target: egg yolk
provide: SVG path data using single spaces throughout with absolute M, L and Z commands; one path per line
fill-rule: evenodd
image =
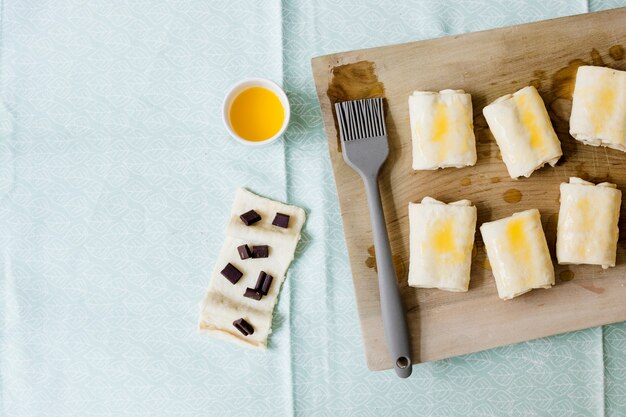
M 453 265 L 463 262 L 465 258 L 464 248 L 458 246 L 456 242 L 455 223 L 453 219 L 442 219 L 433 226 L 432 233 L 432 240 L 431 244 L 435 255 L 439 260 L 442 265 Z
M 541 150 L 545 147 L 544 140 L 537 117 L 537 116 L 533 110 L 531 103 L 529 101 L 529 97 L 525 94 L 517 94 L 514 99 L 518 107 L 520 118 L 522 123 L 526 128 L 530 135 L 530 145 L 532 149 Z
M 533 277 L 534 273 L 533 260 L 531 256 L 531 242 L 525 229 L 526 227 L 526 221 L 522 218 L 518 218 L 510 221 L 507 225 L 506 230 L 506 234 L 508 241 L 510 250 L 515 260 L 521 265 L 525 265 L 528 270 L 528 274 L 525 279 L 527 285 L 533 285 L 534 281 Z
M 595 130 L 599 132 L 604 130 L 604 128 L 610 118 L 613 114 L 617 96 L 616 91 L 612 88 L 606 87 L 601 89 L 596 93 L 595 100 L 595 106 L 598 110 L 592 113 L 592 123 Z
M 435 105 L 432 135 L 432 141 L 438 144 L 438 160 L 441 161 L 445 159 L 448 151 L 447 148 L 446 138 L 449 130 L 449 121 L 447 107 L 446 103 L 440 102 Z
M 276 135 L 282 127 L 285 119 L 285 113 L 281 102 L 277 95 L 267 88 L 261 87 L 251 87 L 240 93 L 233 101 L 230 108 L 229 117 L 230 123 L 235 133 L 245 140 L 258 142 L 266 140 Z
M 439 226 L 435 231 L 434 236 L 434 244 L 435 250 L 439 253 L 451 252 L 455 250 L 454 231 L 452 223 L 450 220 L 442 222 Z

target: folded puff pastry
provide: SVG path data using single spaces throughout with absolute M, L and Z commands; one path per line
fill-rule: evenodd
M 621 191 L 617 189 L 615 184 L 603 183 L 596 185 L 578 178 L 572 177 L 569 182 L 560 184 L 560 206 L 557 230 L 557 257 L 559 264 L 581 264 L 600 265 L 605 269 L 615 266 L 617 245 L 619 231 L 618 226 L 621 202 Z
M 435 170 L 439 168 L 473 166 L 477 161 L 475 138 L 473 130 L 471 96 L 462 90 L 444 90 L 438 92 L 415 91 L 409 98 L 409 112 L 413 151 L 413 170 Z
M 503 299 L 510 299 L 536 288 L 550 288 L 555 283 L 555 275 L 544 232 L 542 228 L 539 212 L 536 208 L 513 214 L 512 216 L 495 221 L 482 224 L 480 228 L 489 260 L 495 279 L 499 297 Z
M 410 241 L 410 248 L 409 285 L 414 287 L 433 288 L 457 292 L 467 291 L 470 279 L 471 258 L 477 217 L 477 210 L 467 199 L 447 204 L 426 196 L 419 204 L 409 203 Z
M 626 152 L 626 72 L 604 67 L 580 66 L 577 72 L 570 121 L 570 134 L 576 139 L 586 144 L 597 146 L 602 145 Z
M 501 152 L 503 161 L 511 178 L 528 177 L 537 169 L 548 163 L 553 167 L 562 155 L 561 145 L 552 125 L 544 103 L 536 88 L 529 85 L 514 93 L 499 98 L 484 108 L 483 113 Z

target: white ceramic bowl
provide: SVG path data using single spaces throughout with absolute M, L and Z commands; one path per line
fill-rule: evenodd
M 290 118 L 290 107 L 288 99 L 284 91 L 275 83 L 267 79 L 261 78 L 247 78 L 239 82 L 232 87 L 227 94 L 224 100 L 223 107 L 223 113 L 222 115 L 224 124 L 229 133 L 236 141 L 249 146 L 263 146 L 274 142 L 280 138 L 287 128 Z M 235 98 L 243 91 L 252 87 L 263 87 L 275 93 L 279 99 L 284 110 L 284 120 L 280 130 L 274 136 L 262 141 L 250 141 L 243 138 L 238 135 L 231 126 L 229 114 L 231 106 Z

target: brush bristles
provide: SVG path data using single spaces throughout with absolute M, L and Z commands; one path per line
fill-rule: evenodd
M 382 136 L 386 136 L 386 129 L 384 119 L 383 98 L 374 98 L 370 99 L 366 99 L 342 102 L 334 104 L 338 120 L 341 139 L 347 141 Z

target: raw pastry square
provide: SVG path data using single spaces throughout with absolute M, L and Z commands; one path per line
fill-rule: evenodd
M 242 188 L 237 190 L 226 232 L 225 241 L 214 267 L 208 289 L 201 306 L 198 331 L 209 333 L 216 337 L 236 342 L 242 345 L 265 349 L 271 328 L 273 310 L 288 267 L 293 259 L 295 251 L 305 219 L 304 209 L 260 197 Z M 274 277 L 267 295 L 258 300 L 244 297 L 245 288 L 254 288 L 261 270 Z M 241 260 L 237 247 L 243 245 L 269 245 L 269 254 L 267 258 L 247 259 Z M 244 274 L 235 285 L 219 273 L 229 262 Z M 253 327 L 254 333 L 245 337 L 233 326 L 233 322 L 242 318 Z M 238 216 L 253 209 L 261 216 L 261 220 L 247 227 Z M 271 224 L 277 212 L 290 216 L 288 228 L 277 227 Z
M 553 167 L 562 155 L 561 145 L 552 125 L 544 103 L 536 88 L 528 85 L 513 94 L 509 94 L 499 98 L 484 108 L 483 113 L 501 152 L 503 161 L 511 178 L 528 177 L 537 169 L 548 163 Z
M 618 226 L 621 202 L 621 191 L 617 189 L 615 184 L 603 183 L 596 185 L 578 178 L 572 177 L 569 182 L 560 184 L 560 206 L 557 230 L 557 257 L 559 264 L 581 264 L 600 265 L 605 269 L 615 266 L 617 245 L 619 231 Z
M 438 93 L 434 92 L 415 91 L 409 98 L 409 111 L 413 153 L 413 170 L 435 170 L 439 168 L 473 166 L 477 161 L 475 138 L 473 130 L 471 96 L 462 90 L 443 90 Z
M 570 135 L 586 144 L 597 146 L 602 145 L 626 152 L 626 72 L 604 67 L 580 66 L 577 72 L 570 121 Z
M 477 209 L 467 199 L 447 204 L 426 196 L 419 204 L 409 203 L 410 239 L 410 261 L 408 282 L 410 286 L 426 288 L 438 288 L 444 290 L 456 292 L 467 292 L 470 279 L 471 258 L 477 218 Z
M 491 266 L 496 282 L 499 297 L 503 299 L 510 299 L 536 288 L 550 288 L 555 283 L 555 275 L 544 232 L 542 228 L 539 211 L 535 209 L 530 209 L 499 220 L 482 224 L 480 229 Z

